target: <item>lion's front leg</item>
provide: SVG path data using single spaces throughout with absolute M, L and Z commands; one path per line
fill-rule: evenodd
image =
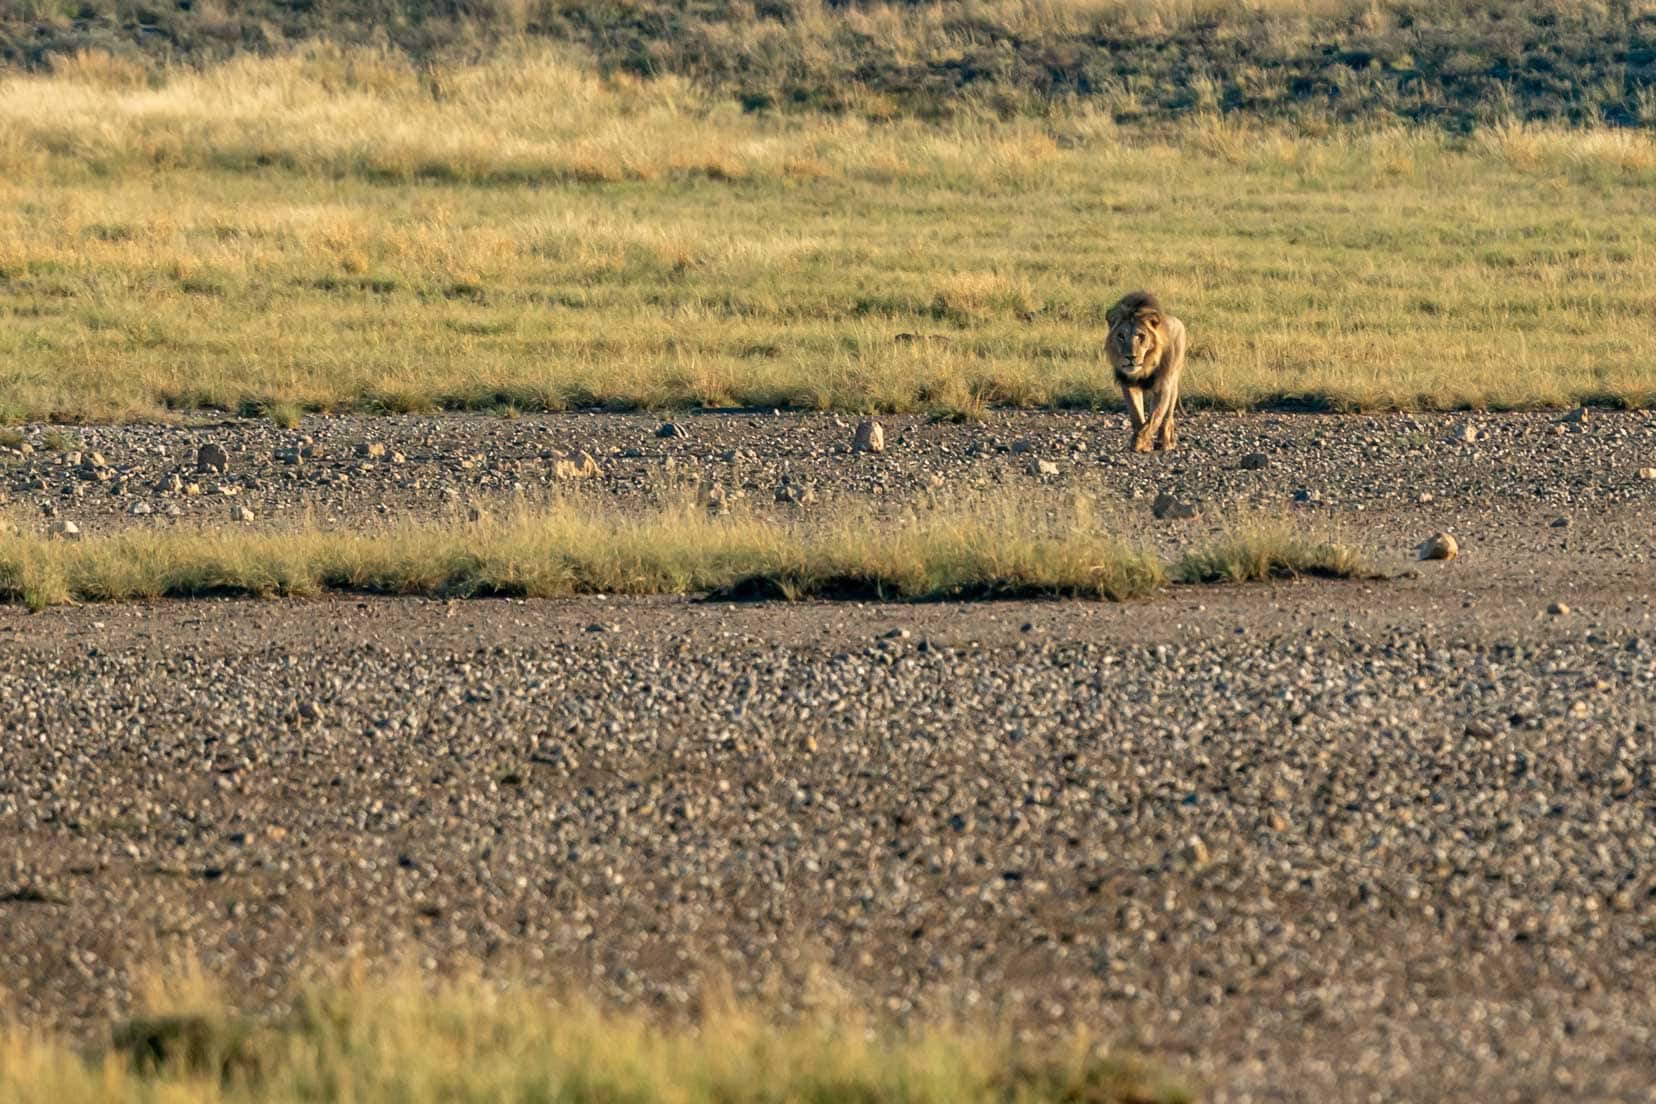
M 1121 387 L 1131 425 L 1131 434 L 1132 446 L 1135 451 L 1146 452 L 1151 450 L 1150 439 L 1148 432 L 1144 407 L 1144 389 L 1122 382 Z
M 1177 378 L 1169 375 L 1158 378 L 1155 387 L 1155 405 L 1138 435 L 1143 444 L 1139 451 L 1149 451 L 1152 447 L 1171 448 L 1173 440 L 1173 405 L 1177 395 Z
M 1168 381 L 1165 389 L 1166 403 L 1166 412 L 1155 447 L 1166 450 L 1175 449 L 1177 441 L 1176 424 L 1179 385 L 1176 377 Z

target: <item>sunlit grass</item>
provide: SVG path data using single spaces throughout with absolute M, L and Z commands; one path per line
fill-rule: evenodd
M 1184 583 L 1253 582 L 1302 576 L 1341 578 L 1370 575 L 1374 572 L 1363 556 L 1351 547 L 1330 539 L 1319 539 L 1284 521 L 1272 519 L 1248 519 L 1235 522 L 1223 536 L 1186 551 L 1173 566 L 1171 578 Z
M 291 1011 L 257 1017 L 235 1014 L 210 999 L 170 1005 L 117 1026 L 108 1045 L 83 1053 L 60 1042 L 0 1028 L 0 1104 L 154 1101 L 200 1104 L 335 1100 L 369 1104 L 419 1104 L 456 1101 L 512 1102 L 730 1104 L 811 1101 L 817 1104 L 1060 1104 L 1172 1104 L 1193 1099 L 1177 1082 L 1142 1063 L 1116 1058 L 1078 1030 L 1067 1043 L 1019 1044 L 1003 1033 L 949 1028 L 884 1029 L 854 1011 L 780 1024 L 750 1010 L 729 1006 L 709 1010 L 692 1025 L 666 1026 L 535 990 L 462 982 L 431 990 L 408 979 L 319 986 L 299 996 Z
M 71 602 L 125 601 L 224 595 L 307 597 L 335 591 L 397 595 L 558 597 L 581 594 L 709 594 L 737 598 L 876 598 L 904 600 L 1049 596 L 1120 600 L 1148 597 L 1169 581 L 1168 569 L 1154 553 L 1098 520 L 1089 502 L 984 497 L 888 518 L 860 508 L 813 521 L 747 513 L 719 517 L 692 503 L 634 515 L 569 499 L 472 521 L 449 519 L 366 530 L 131 529 L 70 542 L 23 530 L 0 545 L 0 599 L 40 608 Z M 1360 569 L 1360 560 L 1347 550 L 1308 541 L 1284 526 L 1264 530 L 1252 524 L 1187 557 L 1174 574 L 1180 579 L 1261 578 L 1292 572 L 1347 575 Z M 1214 571 L 1190 570 L 1189 563 L 1216 563 Z
M 157 87 L 77 70 L 0 82 L 0 420 L 144 418 L 194 408 L 407 411 L 747 405 L 969 413 L 995 406 L 1096 406 L 1120 401 L 1099 356 L 1104 310 L 1123 290 L 1149 286 L 1188 323 L 1193 340 L 1185 401 L 1234 407 L 1287 402 L 1362 409 L 1551 406 L 1598 401 L 1644 406 L 1656 397 L 1656 222 L 1644 216 L 1656 172 L 1656 136 L 1638 131 L 1575 131 L 1503 124 L 1462 139 L 1400 128 L 1306 136 L 1208 117 L 1153 136 L 1127 133 L 1089 107 L 1008 122 L 966 114 L 945 125 L 849 116 L 756 117 L 683 81 L 607 81 L 551 52 L 514 53 L 495 63 L 444 72 L 441 98 L 402 60 L 318 49 L 311 54 L 175 72 Z

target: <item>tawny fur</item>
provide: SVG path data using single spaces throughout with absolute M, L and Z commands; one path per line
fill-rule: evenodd
M 1127 294 L 1108 310 L 1107 354 L 1124 397 L 1132 427 L 1132 448 L 1139 452 L 1176 447 L 1176 407 L 1186 351 L 1186 331 L 1182 321 L 1164 312 L 1153 294 L 1141 291 Z M 1144 407 L 1147 393 L 1154 400 L 1148 415 Z

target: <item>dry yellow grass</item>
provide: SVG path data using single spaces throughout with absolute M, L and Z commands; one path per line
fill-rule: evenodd
M 1145 545 L 1125 538 L 1100 521 L 1090 501 L 984 497 L 891 518 L 856 509 L 817 522 L 751 515 L 713 517 L 693 503 L 630 515 L 568 499 L 473 522 L 453 520 L 391 526 L 374 531 L 323 530 L 308 526 L 279 531 L 136 529 L 70 543 L 20 529 L 0 544 L 0 601 L 23 602 L 36 609 L 68 602 L 126 601 L 228 594 L 266 597 L 313 596 L 332 591 L 422 595 L 555 597 L 579 594 L 713 594 L 754 598 L 869 597 L 912 599 L 1059 596 L 1122 600 L 1148 596 L 1168 582 L 1168 568 Z M 1177 571 L 1186 581 L 1263 578 L 1292 573 L 1357 574 L 1364 568 L 1351 551 L 1311 540 L 1287 527 L 1249 522 L 1193 553 L 1185 561 L 1222 565 L 1208 572 Z
M 944 1028 L 897 1033 L 849 1010 L 782 1026 L 734 1005 L 710 1010 L 691 1026 L 666 1027 L 543 992 L 470 981 L 426 989 L 410 979 L 321 985 L 301 994 L 289 1012 L 256 1018 L 231 1013 L 209 995 L 163 1001 L 158 1009 L 116 1027 L 112 1045 L 84 1054 L 63 1043 L 0 1027 L 0 1104 L 111 1104 L 163 1100 L 172 1104 L 275 1104 L 292 1101 L 337 1100 L 368 1104 L 421 1104 L 451 1101 L 718 1104 L 812 1101 L 818 1104 L 971 1104 L 1088 1102 L 1092 1104 L 1175 1104 L 1192 1098 L 1178 1083 L 1141 1063 L 1116 1059 L 1079 1032 L 1067 1044 L 1015 1044 L 1005 1033 Z
M 1189 322 L 1194 337 L 1188 401 L 1238 406 L 1287 400 L 1371 408 L 1647 403 L 1656 397 L 1656 223 L 1643 215 L 1656 174 L 1656 138 L 1645 132 L 1497 127 L 1465 139 L 1403 129 L 1304 136 L 1208 119 L 1158 137 L 1123 134 L 1097 110 L 1002 122 L 966 113 L 946 127 L 854 117 L 751 117 L 681 81 L 607 81 L 551 52 L 524 51 L 488 65 L 422 74 L 392 57 L 323 50 L 171 74 L 156 88 L 115 64 L 88 58 L 52 76 L 0 78 L 0 419 L 153 417 L 177 409 L 516 407 L 718 405 L 970 410 L 987 404 L 1090 405 L 1117 401 L 1097 354 L 1104 307 L 1128 287 L 1151 286 Z M 896 342 L 913 332 L 942 334 L 948 342 Z

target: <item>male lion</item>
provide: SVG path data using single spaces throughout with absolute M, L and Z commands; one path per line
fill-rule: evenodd
M 1176 447 L 1175 411 L 1186 350 L 1186 334 L 1183 322 L 1164 312 L 1153 295 L 1142 291 L 1128 293 L 1108 311 L 1107 353 L 1124 396 L 1132 426 L 1133 449 L 1139 452 Z M 1154 406 L 1147 418 L 1143 404 L 1146 390 L 1154 395 Z

